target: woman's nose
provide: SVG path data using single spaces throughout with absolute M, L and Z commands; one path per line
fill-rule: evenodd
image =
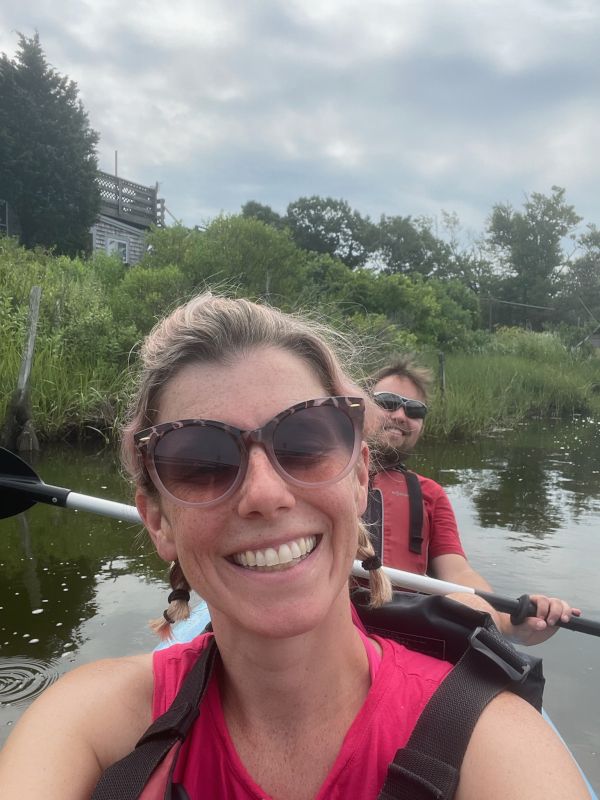
M 295 503 L 295 497 L 290 486 L 280 474 L 275 469 L 262 445 L 252 444 L 248 456 L 248 462 L 245 476 L 239 491 L 238 511 L 243 517 L 254 513 L 269 517 L 282 508 L 291 508 Z

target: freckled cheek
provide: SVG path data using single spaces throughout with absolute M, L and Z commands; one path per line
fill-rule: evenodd
M 200 548 L 213 546 L 223 538 L 223 531 L 227 529 L 223 517 L 217 510 L 208 510 L 201 512 L 196 510 L 186 509 L 179 507 L 173 518 L 172 527 L 177 543 L 188 548 Z
M 343 533 L 351 537 L 354 533 L 357 524 L 357 520 L 360 515 L 357 506 L 356 494 L 350 489 L 334 499 L 330 498 L 329 502 L 322 507 L 331 521 L 332 526 L 336 529 L 338 533 Z

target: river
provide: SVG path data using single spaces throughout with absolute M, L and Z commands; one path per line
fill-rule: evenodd
M 99 657 L 129 654 L 151 650 L 156 642 L 145 623 L 163 612 L 166 597 L 165 570 L 137 526 L 39 504 L 21 515 L 0 521 L 0 745 L 30 701 L 62 672 Z M 537 591 L 566 598 L 592 619 L 600 620 L 600 597 L 596 572 L 600 559 L 600 428 L 597 422 L 577 418 L 571 422 L 535 422 L 466 443 L 424 441 L 410 466 L 440 482 L 446 488 L 456 512 L 463 544 L 473 566 L 491 582 L 496 592 L 513 597 Z M 600 702 L 596 693 L 600 659 L 600 638 L 561 630 L 550 641 L 531 650 L 543 657 L 547 681 L 544 705 L 596 790 L 600 789 Z M 87 494 L 130 502 L 128 492 L 111 451 L 62 447 L 45 453 L 34 465 L 44 481 Z

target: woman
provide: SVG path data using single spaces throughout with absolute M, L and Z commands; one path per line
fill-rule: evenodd
M 279 800 L 377 797 L 395 751 L 404 745 L 425 703 L 451 668 L 447 663 L 408 651 L 386 639 L 368 638 L 353 624 L 347 581 L 356 555 L 368 563 L 372 549 L 360 521 L 367 500 L 368 452 L 362 438 L 365 400 L 343 371 L 323 335 L 305 322 L 263 306 L 206 295 L 191 300 L 158 325 L 145 342 L 139 389 L 123 439 L 123 458 L 136 484 L 136 504 L 161 558 L 176 565 L 170 574 L 174 590 L 165 621 L 181 616 L 190 586 L 207 600 L 220 657 L 197 719 L 181 750 L 174 777 L 191 798 L 272 798 Z M 23 717 L 0 756 L 2 797 L 61 799 L 89 798 L 103 770 L 129 753 L 153 719 L 167 709 L 189 667 L 213 638 L 206 634 L 189 643 L 146 656 L 105 661 L 79 668 L 46 691 Z M 522 701 L 507 692 L 492 702 L 477 723 L 463 763 L 456 798 L 583 798 L 588 796 L 574 763 L 538 714 Z M 371 579 L 374 604 L 389 598 L 389 583 L 376 568 Z

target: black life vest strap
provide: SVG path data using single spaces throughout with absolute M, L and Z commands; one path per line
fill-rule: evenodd
M 209 644 L 202 652 L 185 679 L 174 701 L 167 711 L 155 720 L 140 739 L 131 753 L 108 768 L 102 775 L 90 800 L 137 800 L 151 778 L 152 774 L 168 755 L 172 748 L 176 748 L 170 773 L 174 767 L 179 748 L 199 714 L 199 707 L 212 675 L 219 654 L 214 637 Z
M 481 627 L 475 630 L 471 637 L 471 645 L 438 688 L 424 709 L 405 747 L 397 751 L 394 761 L 389 765 L 385 783 L 377 800 L 452 800 L 457 788 L 462 762 L 474 728 L 482 712 L 492 699 L 516 681 L 524 681 L 530 668 L 495 631 Z
M 383 564 L 383 496 L 381 490 L 371 486 L 369 489 L 367 507 L 363 516 L 363 520 L 368 528 L 370 538 L 372 542 L 375 554 Z
M 410 522 L 409 533 L 409 551 L 420 555 L 422 551 L 423 539 L 422 533 L 423 521 L 423 498 L 420 483 L 417 474 L 409 470 L 404 469 L 409 501 L 409 518 Z
M 423 497 L 420 482 L 417 474 L 401 465 L 395 468 L 404 475 L 407 489 L 409 508 L 409 530 L 408 535 L 409 551 L 419 555 L 422 553 L 423 543 Z M 383 543 L 384 533 L 383 528 L 385 511 L 382 491 L 371 486 L 369 491 L 367 508 L 362 520 L 367 524 L 375 553 L 383 563 Z

